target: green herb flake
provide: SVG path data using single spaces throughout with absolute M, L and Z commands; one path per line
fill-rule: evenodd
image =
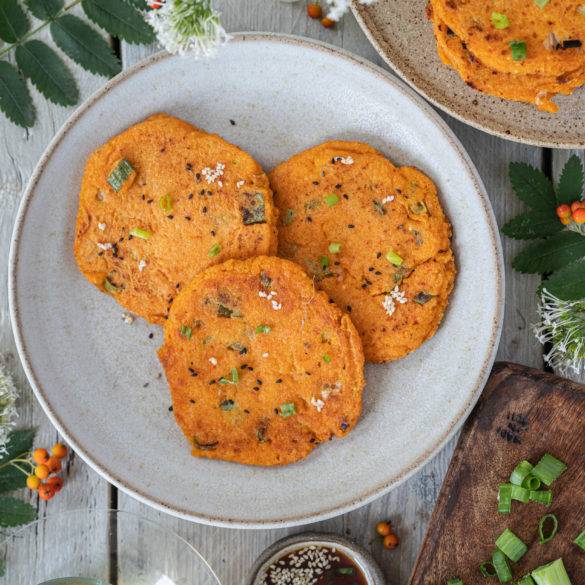
M 113 293 L 118 293 L 122 291 L 122 288 L 115 285 L 107 278 L 105 278 L 103 282 L 103 285 L 106 290 L 107 291 Z
M 234 385 L 238 383 L 239 381 L 239 376 L 237 368 L 231 368 L 230 371 L 230 377 L 228 378 L 223 376 L 219 378 L 218 383 L 223 384 L 229 384 Z
M 381 202 L 377 200 L 373 200 L 372 202 L 373 206 L 375 212 L 382 216 L 386 214 L 386 210 Z
M 341 244 L 339 243 L 330 243 L 328 247 L 328 251 L 333 254 L 337 254 L 340 253 L 341 249 Z
M 210 257 L 214 257 L 218 255 L 220 253 L 221 249 L 221 245 L 219 243 L 215 243 L 210 249 L 208 253 L 209 258 Z
M 129 233 L 131 236 L 146 240 L 148 240 L 153 234 L 150 232 L 146 230 L 139 228 L 132 228 Z
M 230 343 L 227 347 L 228 350 L 234 351 L 240 354 L 241 355 L 243 355 L 247 353 L 247 348 L 242 344 L 238 342 Z
M 324 270 L 328 268 L 330 264 L 330 261 L 328 257 L 326 256 L 320 256 L 318 260 L 319 260 L 319 264 L 323 270 Z
M 284 417 L 288 417 L 296 414 L 296 410 L 295 405 L 294 403 L 285 403 L 280 406 L 280 416 Z
M 332 359 L 330 355 L 326 353 L 322 357 L 323 361 L 328 364 L 331 363 Z
M 171 195 L 168 194 L 159 198 L 159 208 L 168 214 L 172 212 L 173 208 L 173 201 Z
M 550 0 L 533 0 L 535 5 L 541 9 L 543 9 L 546 7 Z M 582 12 L 585 13 L 585 10 Z
M 263 194 L 256 193 L 247 205 L 241 207 L 242 220 L 244 225 L 250 225 L 266 223 L 265 207 Z
M 228 400 L 223 400 L 219 405 L 221 409 L 225 411 L 229 411 L 233 410 L 236 406 L 235 402 L 230 399 L 226 399 Z
M 493 26 L 497 29 L 505 29 L 509 27 L 510 23 L 509 18 L 505 14 L 493 11 L 491 15 L 491 19 Z
M 282 223 L 284 226 L 288 226 L 292 224 L 294 220 L 295 214 L 295 210 L 291 209 L 287 209 L 284 214 L 282 218 Z
M 389 262 L 395 266 L 401 266 L 403 263 L 403 258 L 393 251 L 389 250 L 386 254 L 385 258 Z
M 180 332 L 181 336 L 189 340 L 191 339 L 192 335 L 192 329 L 191 327 L 186 325 L 182 325 L 180 329 Z
M 231 318 L 234 312 L 233 310 L 226 306 L 222 304 L 218 304 L 217 312 L 217 316 L 219 317 L 226 318 Z
M 416 201 L 418 202 L 411 203 L 409 206 L 410 211 L 414 214 L 417 215 L 427 214 L 428 213 L 428 209 L 426 205 L 423 201 Z
M 114 190 L 114 191 L 119 192 L 121 189 L 124 183 L 131 175 L 135 170 L 127 159 L 121 159 L 116 166 L 109 176 L 107 181 Z
M 336 205 L 340 200 L 338 195 L 334 194 L 329 194 L 331 195 L 327 195 L 323 198 L 328 207 L 332 207 Z
M 511 49 L 512 55 L 513 60 L 518 61 L 524 61 L 527 56 L 527 49 L 525 41 L 510 41 L 509 45 Z
M 335 570 L 337 574 L 346 575 L 353 575 L 355 572 L 353 567 L 340 567 Z
M 265 324 L 260 324 L 262 325 L 258 325 L 255 329 L 255 333 L 257 334 L 261 334 L 262 333 L 267 334 L 271 331 L 271 327 Z
M 272 279 L 270 278 L 266 272 L 262 271 L 260 273 L 260 282 L 263 288 L 267 289 L 271 287 L 272 283 Z

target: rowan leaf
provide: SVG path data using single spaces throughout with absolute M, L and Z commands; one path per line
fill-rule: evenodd
M 124 0 L 126 3 L 130 4 L 138 9 L 146 11 L 149 7 L 146 1 L 147 0 Z
M 555 214 L 548 212 L 533 210 L 519 215 L 508 222 L 502 228 L 502 232 L 509 237 L 516 239 L 524 240 L 548 237 L 564 229 L 563 225 Z
M 37 515 L 36 509 L 31 505 L 14 497 L 6 496 L 2 496 L 0 499 L 0 527 L 12 527 L 26 524 L 36 519 Z
M 572 155 L 565 164 L 560 179 L 557 190 L 557 205 L 570 204 L 575 201 L 581 199 L 583 192 L 584 177 L 583 164 L 580 158 L 576 155 Z
M 108 77 L 112 77 L 121 71 L 121 64 L 108 44 L 100 34 L 78 17 L 67 14 L 51 23 L 50 28 L 53 39 L 58 47 L 73 60 L 85 69 L 94 73 Z
M 14 43 L 28 32 L 30 25 L 29 20 L 24 10 L 16 0 L 0 0 L 0 38 L 8 43 Z
M 64 0 L 25 0 L 26 5 L 34 16 L 41 20 L 48 20 L 57 16 L 64 6 Z
M 25 128 L 33 126 L 35 121 L 35 112 L 32 100 L 26 82 L 19 74 L 16 68 L 11 64 L 5 61 L 0 61 L 0 109 L 6 116 L 10 120 L 17 125 Z
M 512 185 L 517 196 L 530 207 L 536 210 L 547 211 L 554 211 L 556 207 L 556 202 L 554 188 L 552 183 L 543 172 L 525 163 L 512 162 L 509 167 L 509 174 Z
M 585 298 L 585 264 L 582 260 L 577 262 L 572 263 L 555 273 L 541 285 L 540 290 L 545 289 L 557 297 L 562 300 L 569 301 L 580 300 Z
M 110 34 L 133 44 L 147 44 L 156 41 L 153 30 L 146 22 L 141 12 L 129 3 L 118 0 L 82 0 L 82 6 L 86 14 L 91 20 L 104 29 Z
M 575 232 L 569 231 L 564 231 L 543 241 L 530 246 L 517 255 L 512 264 L 514 268 L 520 272 L 527 273 L 541 273 L 554 272 L 579 259 L 585 257 L 585 237 Z
M 8 465 L 0 470 L 0 494 L 9 492 L 26 487 L 26 475 L 13 466 Z
M 5 452 L 0 455 L 0 466 L 15 458 L 29 453 L 32 449 L 34 439 L 37 429 L 29 428 L 27 429 L 20 429 L 11 431 L 9 438 L 5 446 Z
M 53 49 L 41 41 L 32 40 L 16 47 L 15 55 L 17 64 L 22 72 L 46 98 L 54 103 L 65 106 L 75 105 L 79 99 L 79 92 L 74 78 L 62 60 Z

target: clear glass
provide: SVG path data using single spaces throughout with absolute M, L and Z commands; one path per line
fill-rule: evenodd
M 135 514 L 120 511 L 92 509 L 68 512 L 43 518 L 11 534 L 0 545 L 0 571 L 4 568 L 4 574 L 0 576 L 0 585 L 221 585 L 216 575 L 202 556 L 186 541 L 173 532 Z

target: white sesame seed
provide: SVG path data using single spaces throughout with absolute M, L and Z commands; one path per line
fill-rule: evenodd
M 135 318 L 134 316 L 128 313 L 123 313 L 122 315 L 122 319 L 124 323 L 128 324 L 132 324 L 134 322 Z
M 98 223 L 98 228 L 100 231 L 104 231 L 106 227 L 106 224 L 104 223 Z
M 140 272 L 142 272 L 144 268 L 145 268 L 147 264 L 145 260 L 143 259 L 141 259 L 138 265 L 138 268 Z
M 214 366 L 216 366 L 218 362 L 216 358 L 214 357 L 210 357 L 209 359 L 209 363 Z
M 393 201 L 395 198 L 394 196 L 390 195 L 388 196 L 386 196 L 382 201 L 383 204 L 389 203 Z
M 245 181 L 243 180 L 239 180 L 240 181 L 237 181 L 236 186 L 239 190 L 245 183 Z
M 101 250 L 105 250 L 104 251 L 111 249 L 113 247 L 111 243 L 97 243 L 97 247 Z
M 355 162 L 351 156 L 343 157 L 338 156 L 333 158 L 335 161 L 345 165 L 351 165 Z
M 266 352 L 262 354 L 262 357 L 265 358 L 269 357 L 269 353 L 267 352 Z

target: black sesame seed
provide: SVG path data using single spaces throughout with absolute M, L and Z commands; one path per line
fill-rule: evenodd
M 340 264 L 340 262 L 338 261 L 334 261 L 334 265 L 337 266 L 341 265 Z
M 174 215 L 168 215 L 167 218 L 171 220 L 174 218 Z
M 173 411 L 173 406 L 171 406 L 173 405 L 169 406 L 168 411 L 171 412 Z
M 382 275 L 382 272 L 380 271 L 375 271 L 374 275 L 375 274 L 377 276 L 378 276 Z
M 147 382 L 143 384 L 143 388 L 147 388 L 149 385 L 149 383 Z
M 148 199 L 147 202 L 147 204 L 151 204 L 153 203 L 153 199 Z
M 247 368 L 247 364 L 242 364 L 241 367 L 242 370 L 246 370 Z
M 236 126 L 236 122 L 232 119 L 229 120 L 231 125 L 234 126 Z
M 202 209 L 202 213 L 205 213 L 203 214 L 207 213 L 208 209 L 205 205 Z
M 150 338 L 148 339 L 153 339 L 154 335 L 154 333 L 150 333 L 148 337 Z
M 203 189 L 198 193 L 201 195 L 205 195 L 205 189 Z
M 193 399 L 190 399 L 190 403 L 194 404 L 197 402 Z
M 278 384 L 282 383 L 282 378 L 281 380 L 280 378 L 276 380 L 275 383 Z
M 367 271 L 374 272 L 375 268 L 372 266 L 371 266 L 367 269 L 369 270 Z
M 191 171 L 193 167 L 192 163 L 186 163 L 185 168 L 187 171 Z
M 216 235 L 216 234 L 215 230 L 211 230 L 211 236 L 215 237 Z
M 175 288 L 178 289 L 180 288 L 180 283 L 176 283 L 176 284 Z
M 191 200 L 192 200 L 194 195 L 195 194 L 191 193 L 188 195 L 188 199 Z
M 346 226 L 350 229 L 356 228 L 355 227 L 355 225 L 353 224 L 349 224 Z
M 103 256 L 103 253 L 105 252 L 101 251 L 99 253 L 98 251 L 98 256 Z
M 190 221 L 191 219 L 191 217 L 189 216 L 184 216 L 184 218 L 186 221 Z
M 307 222 L 310 223 L 312 222 L 312 218 L 309 216 L 307 216 L 306 219 Z
M 340 189 L 342 188 L 342 184 L 336 184 L 335 187 L 336 189 Z
M 209 385 L 211 385 L 215 384 L 216 380 L 215 382 L 215 379 L 212 379 L 209 381 Z
M 247 409 L 242 410 L 247 414 L 250 414 L 250 411 Z
M 258 391 L 261 389 L 257 386 L 255 386 L 254 385 L 253 390 Z
M 212 196 L 213 192 L 212 194 L 212 191 L 208 190 L 207 193 L 208 196 Z
M 349 305 L 347 305 L 346 308 L 347 312 L 351 313 L 352 311 L 352 307 Z
M 347 200 L 349 200 L 349 196 L 347 194 L 343 194 L 343 198 Z
M 258 385 L 262 385 L 262 380 L 258 379 L 256 381 Z
M 144 194 L 142 194 L 142 200 L 146 200 L 144 199 L 146 198 Z
M 319 181 L 313 181 L 312 184 L 316 186 L 319 185 Z
M 381 252 L 377 252 L 376 257 L 377 258 L 379 259 L 382 255 L 382 253 Z
M 189 366 L 188 370 L 191 376 L 194 377 L 198 376 L 198 372 L 192 368 L 190 367 Z

